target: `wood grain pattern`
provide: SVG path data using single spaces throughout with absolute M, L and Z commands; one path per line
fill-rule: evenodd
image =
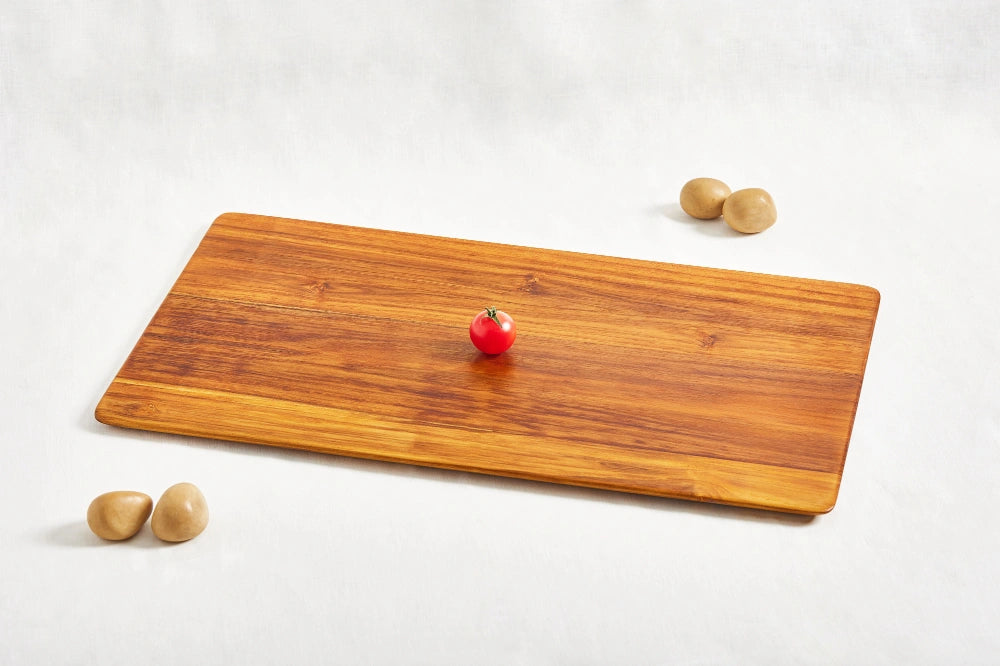
M 115 425 L 633 492 L 813 514 L 830 510 L 836 501 L 878 305 L 878 292 L 869 287 L 501 245 L 242 214 L 225 214 L 216 220 L 97 407 L 97 419 Z M 496 304 L 518 320 L 518 340 L 509 352 L 493 358 L 479 354 L 468 341 L 468 321 L 486 304 Z

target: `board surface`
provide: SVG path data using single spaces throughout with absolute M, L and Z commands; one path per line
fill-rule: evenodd
M 810 514 L 827 512 L 836 501 L 879 302 L 878 291 L 862 286 L 537 249 L 269 217 L 229 213 L 215 221 L 99 403 L 96 419 L 113 425 L 624 491 Z M 468 340 L 468 323 L 485 305 L 495 305 L 515 317 L 519 336 L 510 351 L 496 357 L 481 355 Z

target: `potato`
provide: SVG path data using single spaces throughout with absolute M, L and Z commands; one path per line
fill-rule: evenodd
M 763 189 L 757 188 L 748 188 L 734 192 L 725 200 L 722 213 L 724 221 L 732 228 L 742 233 L 749 234 L 758 233 L 770 227 L 777 221 L 777 210 L 771 195 Z
M 127 539 L 135 535 L 145 523 L 153 509 L 152 498 L 143 493 L 134 491 L 112 491 L 99 496 L 92 501 L 87 510 L 87 523 L 91 530 L 100 538 L 115 541 Z
M 163 541 L 174 542 L 186 541 L 200 534 L 207 526 L 209 515 L 206 501 L 200 490 L 192 483 L 179 483 L 167 489 L 157 503 L 152 515 L 151 528 L 155 535 Z
M 681 189 L 679 200 L 682 209 L 689 215 L 696 218 L 706 220 L 718 218 L 723 212 L 724 203 L 731 192 L 730 188 L 722 181 L 715 179 L 702 177 L 688 181 Z

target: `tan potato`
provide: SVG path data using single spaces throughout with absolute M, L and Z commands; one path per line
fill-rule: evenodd
M 731 192 L 730 188 L 722 181 L 711 178 L 696 178 L 687 182 L 681 189 L 679 200 L 682 209 L 689 215 L 696 218 L 705 220 L 718 218 L 723 212 L 724 203 Z
M 150 516 L 153 509 L 152 498 L 144 493 L 133 491 L 115 491 L 101 494 L 90 503 L 87 513 L 87 523 L 91 530 L 100 538 L 115 541 L 127 539 L 135 535 Z
M 777 210 L 771 195 L 763 189 L 757 188 L 749 188 L 733 192 L 725 201 L 722 212 L 724 220 L 729 226 L 738 231 L 747 234 L 758 233 L 770 227 L 777 221 Z
M 157 503 L 152 516 L 151 527 L 155 535 L 163 541 L 174 542 L 186 541 L 199 535 L 207 525 L 209 517 L 207 503 L 201 491 L 191 483 L 179 483 L 167 489 Z

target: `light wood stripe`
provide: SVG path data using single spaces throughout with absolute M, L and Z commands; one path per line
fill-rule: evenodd
M 197 437 L 217 438 L 219 432 L 226 432 L 226 440 L 364 458 L 644 494 L 810 514 L 824 513 L 834 507 L 841 477 L 836 474 L 679 454 L 661 454 L 654 457 L 609 446 L 572 444 L 575 455 L 567 456 L 559 443 L 541 442 L 528 436 L 472 427 L 462 428 L 388 418 L 361 412 L 211 390 L 187 388 L 149 382 L 115 379 L 95 414 L 99 422 Z M 200 415 L 210 410 L 218 416 L 207 428 Z M 283 423 L 280 430 L 274 428 L 275 420 Z

